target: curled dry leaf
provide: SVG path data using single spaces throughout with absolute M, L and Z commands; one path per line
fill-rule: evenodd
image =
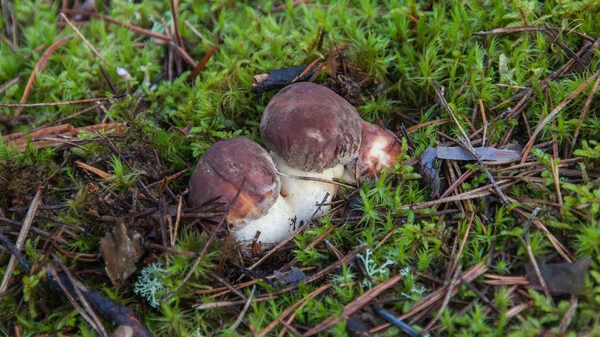
M 144 252 L 139 234 L 135 234 L 130 237 L 124 223 L 120 221 L 112 233 L 107 233 L 101 241 L 101 254 L 106 264 L 106 271 L 113 284 L 117 285 L 121 284 L 136 271 L 135 263 L 140 259 Z

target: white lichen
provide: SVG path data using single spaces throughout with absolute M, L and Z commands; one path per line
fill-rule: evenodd
M 371 288 L 372 284 L 369 278 L 375 278 L 378 276 L 386 276 L 389 271 L 387 267 L 393 264 L 393 261 L 387 259 L 384 264 L 380 265 L 373 257 L 373 251 L 369 247 L 364 254 L 358 254 L 357 256 L 363 263 L 366 272 L 369 277 L 367 277 L 362 281 L 363 286 Z
M 166 292 L 166 288 L 160 279 L 166 272 L 161 263 L 153 263 L 153 264 L 146 266 L 141 272 L 137 282 L 134 287 L 134 293 L 144 297 L 152 307 L 157 308 L 160 304 L 160 299 Z

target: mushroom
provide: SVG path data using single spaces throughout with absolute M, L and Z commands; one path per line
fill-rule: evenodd
M 302 82 L 287 86 L 272 98 L 266 108 L 261 120 L 260 129 L 262 138 L 277 164 L 282 175 L 282 193 L 295 211 L 299 221 L 309 220 L 328 192 L 327 203 L 337 192 L 338 185 L 316 181 L 296 179 L 290 176 L 312 177 L 330 180 L 341 177 L 344 172 L 344 166 L 358 157 L 361 140 L 361 118 L 355 108 L 345 100 L 326 87 L 308 82 Z M 317 215 L 327 211 L 329 207 L 325 205 Z
M 268 152 L 255 142 L 246 138 L 235 138 L 215 143 L 202 155 L 191 178 L 188 200 L 190 206 L 196 208 L 214 200 L 222 202 L 229 207 L 239 190 L 240 194 L 228 213 L 226 219 L 230 226 L 232 236 L 243 245 L 252 242 L 257 232 L 261 232 L 257 240 L 266 247 L 281 241 L 294 231 L 295 217 L 293 210 L 283 198 L 280 193 L 281 185 L 276 166 Z
M 402 151 L 402 144 L 396 135 L 387 129 L 374 124 L 369 123 L 363 120 L 362 123 L 362 140 L 359 155 L 356 161 L 356 167 L 361 178 L 372 179 L 377 178 L 383 169 L 393 167 L 397 162 L 398 156 Z

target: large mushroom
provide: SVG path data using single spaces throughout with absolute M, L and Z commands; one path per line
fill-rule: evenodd
M 268 152 L 255 142 L 246 138 L 235 138 L 215 143 L 202 155 L 191 178 L 188 200 L 189 205 L 194 208 L 202 206 L 211 201 L 223 202 L 227 207 L 231 204 L 239 190 L 240 194 L 227 215 L 227 219 L 233 236 L 239 243 L 246 244 L 252 242 L 257 232 L 261 232 L 257 241 L 266 246 L 280 242 L 295 230 L 295 213 L 287 202 L 280 196 L 281 185 L 276 166 Z
M 338 185 L 316 181 L 295 179 L 289 176 L 298 176 L 318 178 L 330 180 L 342 177 L 344 170 L 344 166 L 358 157 L 361 141 L 361 118 L 355 108 L 345 100 L 326 87 L 307 82 L 301 82 L 286 87 L 273 97 L 267 106 L 261 120 L 260 129 L 262 138 L 278 165 L 282 176 L 282 193 L 295 210 L 299 221 L 305 221 L 309 219 L 323 200 L 327 202 L 336 194 Z M 326 211 L 330 208 L 325 205 L 317 215 Z M 329 193 L 329 198 L 325 200 L 326 193 Z

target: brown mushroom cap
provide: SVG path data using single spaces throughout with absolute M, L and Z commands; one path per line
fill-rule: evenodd
M 244 182 L 240 194 L 228 215 L 227 220 L 235 225 L 249 219 L 256 219 L 267 213 L 269 209 L 276 201 L 280 193 L 280 182 L 275 164 L 268 152 L 255 142 L 246 138 L 234 138 L 215 143 L 202 155 L 190 180 L 190 190 L 188 198 L 188 202 L 191 207 L 199 207 L 208 202 L 217 198 L 216 202 L 225 202 L 227 207 L 237 193 L 243 180 Z
M 384 168 L 393 167 L 397 162 L 397 157 L 402 151 L 402 144 L 395 134 L 385 128 L 363 121 L 362 122 L 362 141 L 359 155 L 357 159 L 357 167 L 361 176 L 368 178 L 376 178 Z
M 276 153 L 291 166 L 301 170 L 321 172 L 338 164 L 346 164 L 357 157 L 361 140 L 361 118 L 355 108 L 348 102 L 328 88 L 308 82 L 302 82 L 287 86 L 274 96 L 268 104 L 262 117 L 260 128 L 261 135 L 268 149 Z

